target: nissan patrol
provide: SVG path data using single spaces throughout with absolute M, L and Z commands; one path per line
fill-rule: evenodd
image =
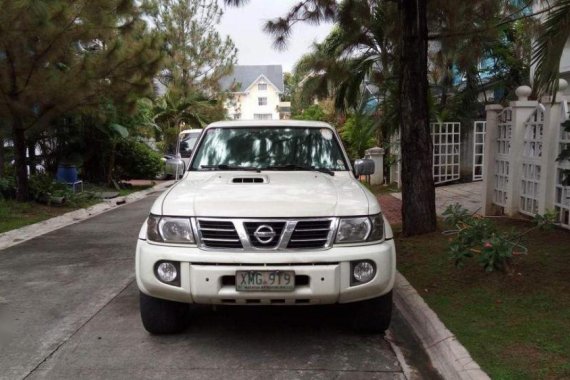
M 140 231 L 136 252 L 136 278 L 140 293 L 140 311 L 144 327 L 152 334 L 172 333 L 182 330 L 188 322 L 189 304 L 250 305 L 306 305 L 351 303 L 354 311 L 351 316 L 354 327 L 362 331 L 383 332 L 389 327 L 396 262 L 392 230 L 382 214 L 376 198 L 357 179 L 374 171 L 371 160 L 357 160 L 353 168 L 334 128 L 323 122 L 289 121 L 231 121 L 214 123 L 205 128 L 192 154 L 189 166 L 183 178 L 157 199 Z

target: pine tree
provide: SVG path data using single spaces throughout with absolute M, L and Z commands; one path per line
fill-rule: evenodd
M 161 82 L 167 86 L 170 92 L 183 98 L 193 96 L 192 92 L 204 93 L 208 96 L 212 96 L 218 92 L 220 78 L 230 73 L 236 61 L 237 50 L 229 37 L 222 38 L 216 29 L 222 15 L 222 10 L 216 0 L 156 0 L 153 21 L 157 29 L 165 38 L 164 50 L 168 54 L 161 77 Z
M 133 104 L 139 96 L 152 88 L 152 78 L 158 70 L 161 60 L 158 48 L 160 44 L 158 34 L 149 32 L 141 10 L 136 0 L 56 0 L 46 1 L 24 0 L 0 0 L 0 112 L 0 117 L 10 125 L 15 149 L 17 199 L 21 201 L 27 200 L 29 196 L 26 162 L 26 133 L 32 130 L 36 132 L 46 129 L 50 122 L 61 115 L 90 107 L 97 107 L 103 99 L 124 105 Z

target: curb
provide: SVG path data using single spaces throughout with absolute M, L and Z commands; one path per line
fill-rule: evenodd
M 80 209 L 66 213 L 62 215 L 0 234 L 0 251 L 45 234 L 76 223 L 117 208 L 121 206 L 144 198 L 153 193 L 163 190 L 172 185 L 175 181 L 166 181 L 150 188 L 133 193 L 123 197 L 119 197 L 104 201 L 87 208 Z
M 486 380 L 490 378 L 471 357 L 467 350 L 462 346 L 453 334 L 448 330 L 435 313 L 425 302 L 403 275 L 397 272 L 394 290 L 394 304 L 411 328 L 422 344 L 434 367 L 444 379 Z

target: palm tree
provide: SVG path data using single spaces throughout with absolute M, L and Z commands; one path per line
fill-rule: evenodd
M 160 127 L 166 146 L 175 146 L 178 136 L 180 125 L 186 125 L 190 128 L 201 128 L 211 122 L 219 120 L 224 118 L 224 112 L 219 101 L 194 92 L 186 97 L 180 95 L 174 91 L 170 91 L 156 101 L 153 111 L 154 115 L 153 122 Z
M 553 0 L 548 7 L 542 10 L 543 19 L 538 36 L 533 47 L 532 63 L 536 65 L 534 74 L 533 83 L 534 90 L 537 95 L 544 93 L 549 93 L 554 95 L 558 88 L 559 67 L 561 58 L 567 41 L 570 36 L 570 0 Z

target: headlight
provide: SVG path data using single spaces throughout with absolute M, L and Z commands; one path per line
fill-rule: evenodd
M 335 243 L 350 243 L 382 240 L 384 235 L 384 228 L 382 214 L 378 214 L 370 217 L 342 218 L 340 219 L 335 241 Z
M 177 243 L 190 244 L 195 243 L 195 241 L 191 225 L 189 218 L 161 217 L 151 215 L 148 219 L 147 224 L 147 237 L 150 241 L 172 243 Z

